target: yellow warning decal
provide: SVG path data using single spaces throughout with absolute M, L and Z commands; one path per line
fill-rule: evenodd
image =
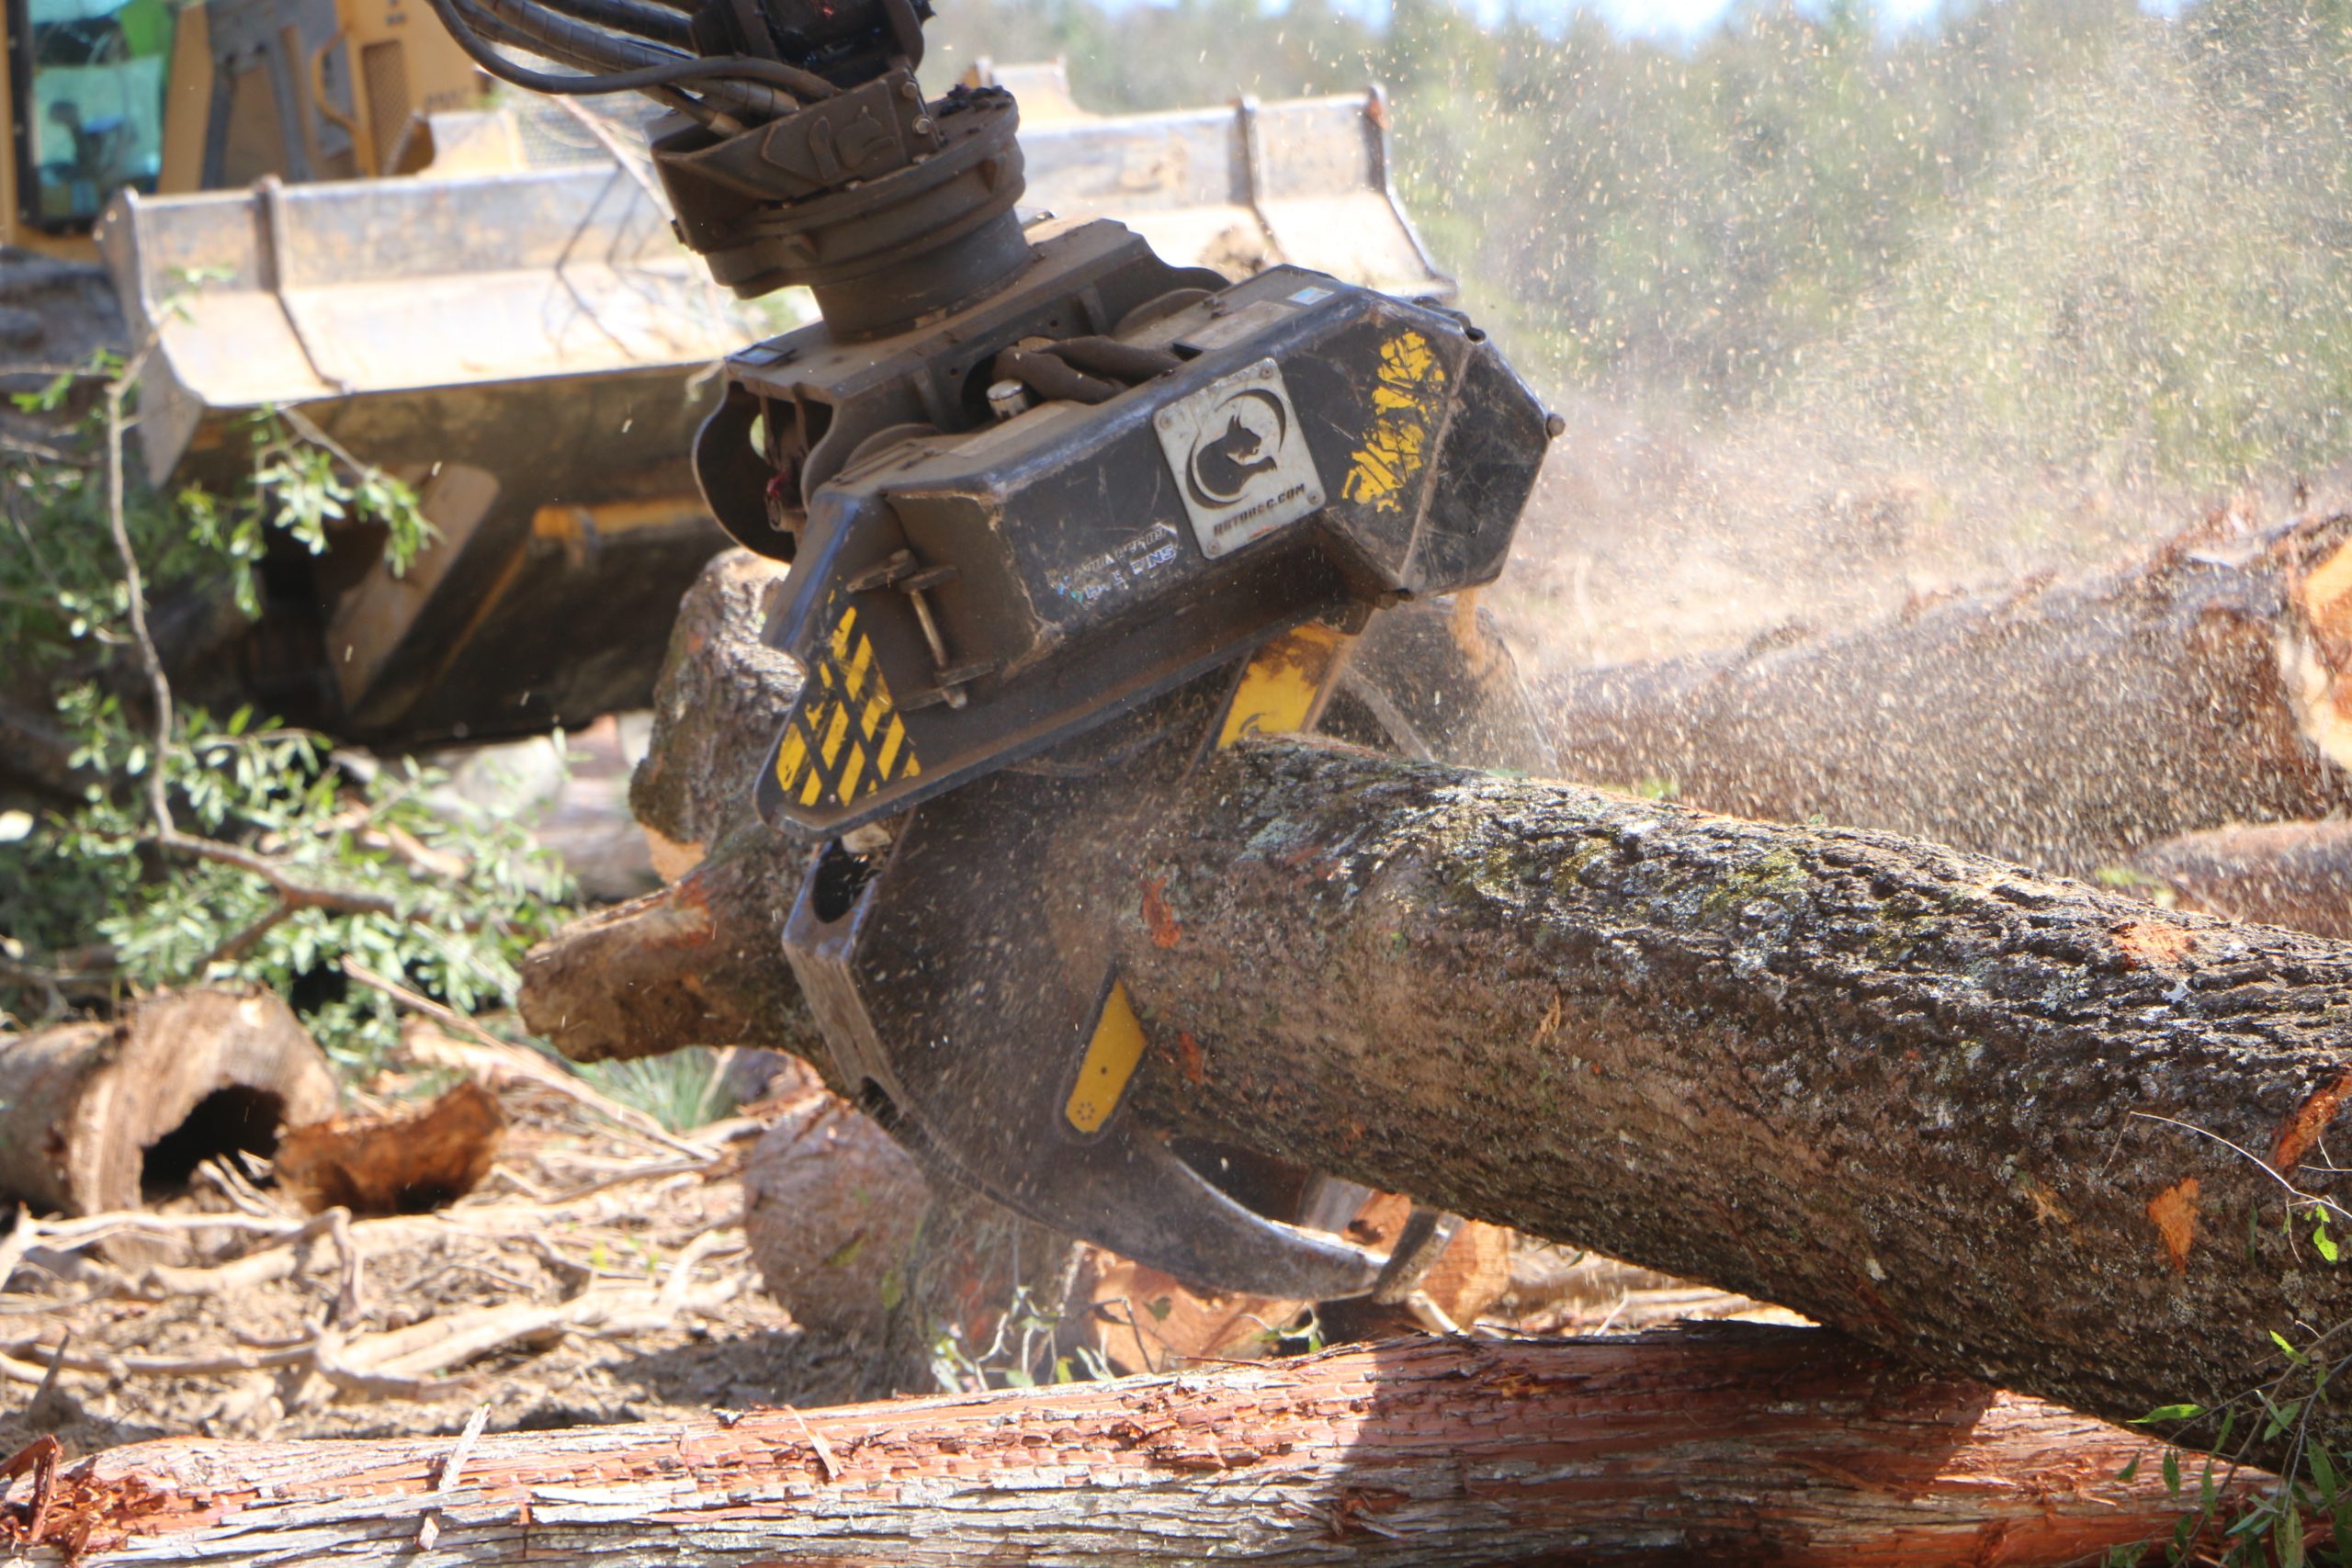
M 1418 332 L 1407 331 L 1383 344 L 1373 398 L 1374 418 L 1363 444 L 1355 453 L 1341 492 L 1344 498 L 1383 512 L 1397 510 L 1404 487 L 1425 465 L 1430 430 L 1441 412 L 1448 374 L 1429 342 Z
M 776 780 L 788 800 L 805 807 L 844 807 L 888 784 L 921 774 L 917 754 L 875 659 L 871 639 L 858 628 L 855 605 L 842 607 L 828 640 L 811 661 L 810 676 L 789 719 L 776 756 Z
M 1066 1120 L 1080 1133 L 1091 1134 L 1100 1131 L 1115 1111 L 1144 1054 L 1144 1033 L 1122 983 L 1114 981 L 1106 998 L 1065 1108 Z
M 1311 621 L 1271 641 L 1254 654 L 1244 673 L 1218 733 L 1217 749 L 1222 750 L 1248 736 L 1294 733 L 1305 728 L 1314 717 L 1325 690 L 1351 638 L 1334 627 Z

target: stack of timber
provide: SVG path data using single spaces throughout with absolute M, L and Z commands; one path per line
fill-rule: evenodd
M 1135 1108 L 1156 1129 L 1260 1150 L 1470 1215 L 1781 1303 L 1936 1372 L 1976 1378 L 2119 1421 L 2182 1402 L 2222 1412 L 2297 1371 L 2272 1339 L 2352 1317 L 2352 1270 L 2322 1268 L 2305 1237 L 2311 1203 L 2342 1186 L 2318 1145 L 2352 1092 L 2352 949 L 2306 935 L 2175 912 L 2002 862 L 1878 833 L 1739 821 L 1570 784 L 1517 781 L 1298 741 L 1244 744 L 1204 769 L 1120 877 L 1096 877 L 1125 980 L 1153 1040 Z M 797 1048 L 814 1033 L 775 941 L 775 890 L 794 879 L 797 861 L 767 835 L 726 835 L 689 879 L 554 939 L 526 974 L 526 1013 L 575 1055 L 639 1055 L 709 1036 L 658 1027 L 684 1011 L 615 1006 L 604 976 L 686 994 L 738 1043 Z M 2313 1440 L 2352 1438 L 2352 1409 L 2333 1387 L 2304 1408 Z M 718 617 L 685 658 L 720 660 L 750 629 Z M 712 701 L 772 711 L 778 691 L 713 682 Z M 2246 1452 L 2276 1461 L 2293 1439 L 2272 1434 Z M 2219 1415 L 2180 1431 L 2211 1441 Z

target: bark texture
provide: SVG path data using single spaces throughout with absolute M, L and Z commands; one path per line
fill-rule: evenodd
M 1239 1556 L 1266 1566 L 1680 1561 L 1924 1568 L 2066 1562 L 2169 1532 L 2184 1504 L 2164 1486 L 2154 1441 L 1962 1380 L 1924 1380 L 1820 1331 L 1745 1328 L 1555 1344 L 1406 1341 L 1257 1368 L 809 1412 L 773 1409 L 702 1420 L 448 1439 L 264 1445 L 176 1439 L 117 1449 L 59 1490 L 33 1562 L 86 1532 L 87 1564 L 252 1563 L 383 1556 L 418 1564 L 590 1563 L 1189 1564 Z M 2242 1495 L 2262 1478 L 2240 1472 L 2228 1489 Z
M 1157 1125 L 1226 1138 L 1486 1219 L 1776 1302 L 1919 1359 L 2121 1420 L 2183 1399 L 2216 1406 L 2290 1371 L 2268 1338 L 2352 1318 L 2352 1271 L 2325 1265 L 2287 1218 L 2280 1179 L 2322 1194 L 2343 1183 L 2318 1146 L 2352 1089 L 2352 948 L 2293 932 L 2161 912 L 2135 900 L 1885 835 L 1758 825 L 1566 786 L 1516 783 L 1368 757 L 1263 744 L 1232 752 L 1141 863 L 1178 941 L 1153 941 L 1131 893 L 1117 916 L 1125 981 L 1155 1039 L 1140 1111 Z M 2339 1437 L 2351 1424 L 2340 1401 L 2317 1413 Z
M 1996 862 L 1873 833 L 1767 826 L 1603 793 L 1300 744 L 1253 744 L 1224 755 L 1151 835 L 1102 846 L 1100 865 L 1071 860 L 1070 886 L 1091 889 L 1152 1041 L 1135 1109 L 1151 1125 L 1263 1152 L 1486 1220 L 1782 1304 L 1926 1363 L 2124 1420 L 2185 1400 L 2217 1407 L 2293 1371 L 2272 1344 L 2352 1319 L 2352 1269 L 2323 1264 L 2280 1180 L 2324 1195 L 2343 1182 L 2319 1145 L 2352 1089 L 2352 949 L 2310 936 L 2185 915 Z M 791 1046 L 802 1030 L 763 873 L 705 908 L 715 939 L 744 953 L 735 1043 Z M 526 1009 L 582 1016 L 590 965 L 562 992 L 536 973 Z M 2311 1412 L 2338 1439 L 2352 1433 L 2343 1404 Z M 747 837 L 744 865 L 775 852 Z
M 69 1023 L 0 1041 L 0 1193 L 40 1210 L 84 1214 L 140 1207 L 143 1174 L 167 1184 L 184 1179 L 198 1159 L 234 1147 L 269 1154 L 282 1129 L 322 1120 L 334 1111 L 337 1088 L 327 1060 L 282 1000 L 271 993 L 213 988 L 160 994 L 132 1005 L 112 1022 Z
M 2340 940 L 2352 939 L 2352 820 L 2228 826 L 2165 840 L 2143 850 L 2129 865 L 2138 890 L 2167 894 L 2175 907 L 2250 922 L 2285 926 Z
M 1552 686 L 1555 740 L 1564 776 L 1669 796 L 1708 809 L 1769 820 L 1827 822 L 1904 832 L 2074 874 L 2087 874 L 2156 840 L 2231 822 L 2320 818 L 2352 807 L 2343 673 L 2352 665 L 2352 520 L 2332 515 L 2243 534 L 2220 516 L 2121 571 L 1941 601 L 1859 630 L 1774 633 L 1734 652 L 1580 671 Z
M 651 842 L 656 865 L 666 880 L 676 880 L 729 829 L 752 818 L 748 790 L 798 690 L 799 673 L 789 659 L 766 646 L 760 635 L 771 595 L 785 578 L 784 566 L 740 548 L 715 557 L 682 603 L 654 692 L 655 739 L 631 781 L 630 808 Z

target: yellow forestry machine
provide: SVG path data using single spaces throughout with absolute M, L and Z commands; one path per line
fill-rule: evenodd
M 489 76 L 424 0 L 0 0 L 6 25 L 1 84 L 0 366 L 73 362 L 92 346 L 159 337 L 143 388 L 139 442 L 156 483 L 235 484 L 248 451 L 241 423 L 263 407 L 296 407 L 344 449 L 414 483 L 438 539 L 405 576 L 386 570 L 374 532 L 343 529 L 315 559 L 280 540 L 257 626 L 182 618 L 230 637 L 166 648 L 192 696 L 244 701 L 366 743 L 413 744 L 530 732 L 646 702 L 677 597 L 723 541 L 684 456 L 721 390 L 718 364 L 731 346 L 807 318 L 804 294 L 750 307 L 723 293 L 680 242 L 633 125 L 559 113 L 543 99 L 488 111 Z M 1443 288 L 1389 194 L 1378 100 L 1360 97 L 1102 119 L 1078 110 L 1056 66 L 1012 70 L 1055 114 L 1031 132 L 1028 204 L 1069 215 L 1122 213 L 1166 254 L 1239 276 L 1286 259 L 1375 287 L 1427 295 Z M 673 56 L 692 51 L 693 7 L 632 13 L 643 45 Z
M 740 298 L 808 288 L 820 319 L 731 353 L 692 451 L 700 491 L 720 525 L 744 547 L 791 565 L 772 601 L 765 636 L 806 677 L 750 788 L 769 827 L 807 850 L 782 941 L 845 1083 L 941 1177 L 1200 1285 L 1307 1300 L 1399 1292 L 1433 1253 L 1445 1220 L 1419 1211 L 1387 1255 L 1295 1219 L 1338 1212 L 1327 1187 L 1283 1217 L 1241 1203 L 1127 1114 L 1125 1094 L 1151 1035 L 1123 987 L 1104 918 L 1139 886 L 1136 848 L 1204 757 L 1242 738 L 1317 726 L 1365 659 L 1386 672 L 1344 728 L 1414 750 L 1412 714 L 1479 708 L 1485 675 L 1427 606 L 1498 574 L 1556 423 L 1474 322 L 1433 298 L 1404 299 L 1316 265 L 1360 266 L 1374 239 L 1329 197 L 1329 171 L 1290 164 L 1271 107 L 1198 117 L 1138 137 L 1125 168 L 1193 211 L 1218 194 L 1270 264 L 1240 280 L 1198 263 L 1202 224 L 1163 216 L 1176 255 L 1149 243 L 1156 218 L 1024 220 L 1063 128 L 1021 129 L 1014 93 L 983 82 L 929 96 L 918 80 L 927 0 L 431 0 L 450 32 L 486 72 L 552 96 L 643 92 L 669 111 L 649 130 L 651 164 L 685 244 Z M 1383 643 L 1427 650 L 1381 665 Z

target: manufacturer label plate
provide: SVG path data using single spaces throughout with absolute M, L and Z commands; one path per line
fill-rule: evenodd
M 1227 555 L 1315 512 L 1325 504 L 1325 492 L 1275 361 L 1267 357 L 1159 411 L 1153 421 L 1197 541 L 1210 559 Z

